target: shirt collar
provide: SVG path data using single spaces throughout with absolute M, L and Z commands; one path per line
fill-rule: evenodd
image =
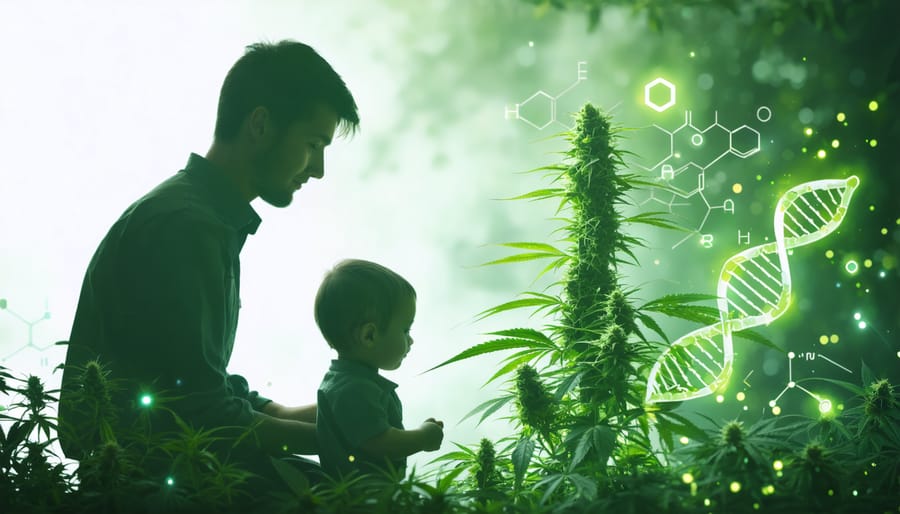
M 207 186 L 214 207 L 224 220 L 237 230 L 251 234 L 255 234 L 261 222 L 261 218 L 247 201 L 243 199 L 237 189 L 225 176 L 221 169 L 205 158 L 195 153 L 191 153 L 186 165 L 182 172 Z
M 382 376 L 378 372 L 377 368 L 368 364 L 356 361 L 344 359 L 335 359 L 331 361 L 330 371 L 341 372 L 350 374 L 359 377 L 369 378 L 377 383 L 383 388 L 389 390 L 397 389 L 397 384 Z

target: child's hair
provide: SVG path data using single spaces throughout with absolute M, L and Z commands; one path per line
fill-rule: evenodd
M 394 310 L 403 298 L 416 298 L 416 293 L 412 285 L 397 273 L 379 264 L 365 260 L 347 259 L 340 262 L 326 274 L 318 290 L 315 300 L 314 312 L 315 320 L 328 344 L 340 353 L 346 350 L 354 331 L 366 322 L 375 322 L 380 329 L 385 329 L 390 320 Z

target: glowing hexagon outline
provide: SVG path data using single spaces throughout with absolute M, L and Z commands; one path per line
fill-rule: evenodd
M 753 128 L 745 124 L 729 132 L 729 151 L 735 155 L 742 158 L 746 158 L 760 151 L 761 146 L 760 141 L 760 133 Z M 733 135 L 742 129 L 746 129 L 751 131 L 756 134 L 756 147 L 746 152 L 741 152 L 733 148 Z
M 661 77 L 658 77 L 646 85 L 645 86 L 645 104 L 658 112 L 662 112 L 675 105 L 676 99 L 676 89 L 675 85 Z M 670 90 L 669 100 L 661 106 L 653 102 L 650 98 L 650 89 L 660 84 L 665 86 Z

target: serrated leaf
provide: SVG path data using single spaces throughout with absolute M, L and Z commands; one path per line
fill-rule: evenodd
M 510 243 L 501 243 L 500 246 L 537 251 L 538 252 L 552 253 L 561 256 L 566 254 L 557 248 L 549 244 L 532 242 L 512 242 Z
M 531 199 L 535 200 L 548 198 L 558 196 L 566 190 L 563 188 L 543 188 L 545 189 L 540 189 L 527 193 L 513 197 L 503 198 L 497 199 L 506 201 L 515 200 Z
M 535 447 L 534 442 L 529 438 L 524 438 L 519 441 L 511 454 L 511 458 L 514 470 L 514 484 L 516 491 L 520 488 L 525 474 L 532 458 Z
M 535 260 L 559 257 L 558 254 L 554 253 L 540 252 L 527 252 L 509 256 L 499 259 L 480 264 L 478 267 L 495 265 L 519 262 L 525 262 Z
M 425 371 L 428 372 L 458 361 L 485 354 L 505 350 L 519 348 L 544 348 L 545 346 L 531 340 L 515 338 L 502 338 L 478 344 L 463 351 L 451 358 L 432 368 Z
M 528 328 L 512 328 L 488 333 L 488 335 L 496 335 L 529 340 L 542 343 L 549 347 L 555 347 L 555 343 L 541 331 Z

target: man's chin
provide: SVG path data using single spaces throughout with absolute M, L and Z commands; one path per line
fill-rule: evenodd
M 289 206 L 292 202 L 293 198 L 293 192 L 284 193 L 280 193 L 274 194 L 269 194 L 261 193 L 260 198 L 267 203 L 275 207 L 282 208 Z

